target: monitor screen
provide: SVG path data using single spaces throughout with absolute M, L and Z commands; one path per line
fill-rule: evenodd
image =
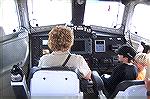
M 73 45 L 71 49 L 72 53 L 73 52 L 85 51 L 85 40 L 75 40 Z
M 48 40 L 42 40 L 42 45 L 48 45 Z
M 95 40 L 95 52 L 105 52 L 105 40 Z

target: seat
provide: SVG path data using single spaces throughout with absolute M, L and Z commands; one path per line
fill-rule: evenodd
M 100 99 L 114 99 L 118 93 L 120 93 L 119 97 L 121 95 L 123 91 L 125 91 L 128 87 L 136 85 L 143 85 L 144 83 L 144 81 L 142 80 L 126 80 L 119 83 L 115 89 L 115 91 L 110 95 L 108 94 L 104 86 L 102 79 L 100 78 L 98 79 L 101 79 L 101 81 L 98 82 L 102 84 L 100 84 L 101 86 L 99 90 L 101 89 L 103 91 L 100 91 L 99 96 Z
M 28 78 L 28 82 L 27 84 L 22 82 L 26 82 L 25 80 L 22 81 L 21 84 L 22 83 L 22 87 L 20 88 L 20 83 L 16 82 L 13 82 L 16 84 L 12 86 L 16 87 L 15 88 L 14 90 L 17 94 L 16 93 L 17 99 L 19 99 L 23 96 L 26 95 L 27 98 L 28 96 L 28 99 L 50 99 L 48 98 L 57 99 L 83 99 L 84 96 L 84 99 L 90 99 L 94 97 L 96 97 L 93 99 L 97 99 L 100 93 L 101 94 L 102 94 L 103 84 L 102 80 L 101 80 L 99 75 L 96 70 L 92 72 L 92 81 L 86 81 L 88 82 L 85 88 L 87 88 L 86 89 L 88 93 L 83 92 L 82 93 L 80 88 L 83 87 L 80 85 L 81 80 L 80 75 L 79 75 L 75 73 L 73 68 L 56 67 L 48 68 L 42 68 L 34 67 L 30 69 L 30 73 Z M 20 93 L 19 90 L 26 90 L 22 93 Z M 27 87 L 23 87 L 24 86 L 28 86 L 28 89 Z M 27 99 L 26 97 L 25 99 Z M 83 84 L 84 86 L 84 83 Z
M 120 91 L 125 91 L 128 87 L 136 85 L 140 85 L 144 84 L 144 81 L 142 80 L 126 80 L 121 82 L 120 82 L 115 89 L 115 90 L 111 96 L 109 98 L 111 99 L 115 97 L 118 93 Z
M 53 68 L 49 69 L 45 68 L 46 69 L 39 69 L 36 71 L 34 73 L 30 81 L 30 87 L 31 99 L 37 99 L 38 96 L 38 99 L 43 99 L 45 97 L 61 99 L 65 98 L 66 99 L 83 99 L 83 94 L 80 90 L 80 85 L 78 77 L 76 73 L 75 72 L 64 69 L 61 69 L 63 70 L 57 68 L 57 70 Z
M 119 92 L 116 96 L 115 99 L 119 99 L 119 98 L 123 97 L 127 99 L 147 99 L 146 93 L 147 91 L 144 84 L 142 85 L 134 85 L 129 87 L 124 91 Z

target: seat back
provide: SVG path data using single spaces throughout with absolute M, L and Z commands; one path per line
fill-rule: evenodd
M 142 85 L 134 85 L 129 87 L 124 91 L 119 92 L 115 98 L 116 99 L 117 99 L 121 97 L 125 97 L 127 99 L 147 99 L 146 93 L 147 91 L 144 84 Z
M 129 87 L 135 85 L 140 85 L 144 84 L 144 81 L 142 80 L 126 80 L 121 82 L 120 82 L 115 89 L 115 91 L 113 93 L 110 97 L 110 98 L 114 98 L 117 94 L 119 91 L 124 91 Z
M 33 75 L 33 76 L 30 81 L 30 88 L 31 96 L 76 96 L 80 93 L 79 84 L 79 80 L 76 73 L 72 71 L 65 71 L 61 70 L 57 71 L 45 70 L 40 70 L 36 71 Z

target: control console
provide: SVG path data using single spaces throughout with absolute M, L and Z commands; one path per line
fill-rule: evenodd
M 79 54 L 83 56 L 87 62 L 91 70 L 95 70 L 99 72 L 100 73 L 111 73 L 115 66 L 119 65 L 120 64 L 117 56 L 116 51 L 121 45 L 125 44 L 125 40 L 123 35 L 116 34 L 110 33 L 112 34 L 99 31 L 92 30 L 89 26 L 70 26 L 74 31 L 74 43 L 71 49 L 71 53 Z M 40 58 L 41 57 L 45 54 L 48 54 L 52 52 L 49 48 L 48 45 L 48 34 L 50 30 L 44 31 L 44 30 L 42 31 L 33 33 L 32 32 L 30 36 L 31 56 L 31 62 L 32 66 L 37 66 Z

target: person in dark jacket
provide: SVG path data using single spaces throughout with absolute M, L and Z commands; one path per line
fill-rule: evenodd
M 119 83 L 125 80 L 135 80 L 137 76 L 137 70 L 136 66 L 133 65 L 133 60 L 136 54 L 136 51 L 131 47 L 127 45 L 124 45 L 120 47 L 117 52 L 118 56 L 118 60 L 121 62 L 122 62 L 122 64 L 115 67 L 113 71 L 112 72 L 112 73 L 109 78 L 105 78 L 105 76 L 102 76 L 102 79 L 104 83 L 105 88 L 107 93 L 106 97 L 108 97 L 112 94 L 116 87 Z

